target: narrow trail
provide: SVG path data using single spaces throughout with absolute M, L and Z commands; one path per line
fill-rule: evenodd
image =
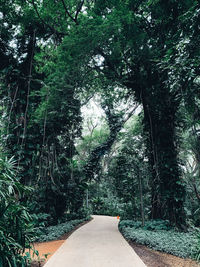
M 118 221 L 116 218 L 107 216 L 93 216 L 94 218 L 92 221 L 78 229 L 69 237 L 43 267 L 144 267 L 146 266 L 139 257 L 129 245 L 122 236 L 118 230 Z

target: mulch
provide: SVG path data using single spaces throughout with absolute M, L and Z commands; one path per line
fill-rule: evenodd
M 62 240 L 65 240 L 75 231 L 79 228 L 91 221 L 94 218 L 90 218 L 90 219 L 79 224 L 71 231 L 62 235 L 54 241 Z M 39 260 L 33 260 L 31 263 L 31 267 L 40 267 L 44 266 L 44 265 L 46 261 L 43 259 Z M 48 253 L 48 248 L 47 251 Z M 51 242 L 53 242 L 52 240 Z
M 147 266 L 148 267 L 200 267 L 200 264 L 190 259 L 185 259 L 177 257 L 176 256 L 161 252 L 153 250 L 143 245 L 137 244 L 133 242 L 129 242 L 130 245 Z M 91 219 L 82 223 L 78 225 L 71 231 L 60 236 L 57 240 L 65 240 L 75 231 L 79 228 L 92 220 L 92 217 Z M 40 260 L 42 261 L 34 261 L 31 263 L 31 267 L 41 267 L 45 264 L 45 260 Z
M 148 267 L 199 267 L 200 265 L 199 263 L 190 259 L 185 259 L 177 257 L 176 256 L 161 252 L 155 251 L 145 246 L 141 245 L 131 242 L 129 242 L 129 243 L 134 250 L 143 261 L 146 265 Z

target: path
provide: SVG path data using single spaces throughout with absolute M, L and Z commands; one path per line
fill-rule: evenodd
M 146 266 L 129 245 L 122 236 L 118 230 L 118 221 L 116 218 L 107 216 L 93 216 L 94 218 L 92 221 L 75 231 L 63 244 L 49 260 L 43 267 L 144 267 Z

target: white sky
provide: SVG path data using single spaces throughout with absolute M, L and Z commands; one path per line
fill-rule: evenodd
M 87 122 L 88 120 L 92 121 L 93 125 L 99 124 L 97 128 L 101 128 L 102 125 L 105 121 L 105 114 L 103 110 L 97 102 L 92 99 L 88 102 L 89 103 L 81 108 L 81 112 L 83 116 L 83 135 L 87 134 L 88 132 Z
M 96 128 L 102 128 L 100 127 L 104 124 L 105 126 L 105 120 L 106 116 L 103 110 L 98 103 L 98 101 L 96 101 L 93 99 L 92 99 L 88 102 L 89 103 L 81 108 L 81 112 L 83 116 L 83 135 L 87 134 L 88 133 L 88 129 L 87 124 L 88 124 L 88 120 L 92 121 L 93 126 L 94 125 L 98 124 L 98 127 Z M 134 115 L 138 115 L 141 111 L 142 110 L 142 106 L 141 105 L 135 110 Z

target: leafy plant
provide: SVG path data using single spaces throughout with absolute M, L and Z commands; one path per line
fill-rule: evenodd
M 25 248 L 30 248 L 30 244 L 33 232 L 33 226 L 32 228 L 31 218 L 26 208 L 22 205 L 18 199 L 29 189 L 21 185 L 17 179 L 15 175 L 15 162 L 13 158 L 9 159 L 1 154 L 0 157 L 0 266 L 8 267 L 20 267 L 27 266 L 29 259 L 27 255 L 23 256 Z
M 188 232 L 187 233 L 183 232 L 179 232 L 174 229 L 169 230 L 170 227 L 167 221 L 153 221 L 147 222 L 145 226 L 141 227 L 141 222 L 135 222 L 130 220 L 120 221 L 119 228 L 126 239 L 141 244 L 145 245 L 153 249 L 178 256 L 184 258 L 190 257 L 191 259 L 193 256 L 193 250 L 195 243 L 195 235 L 194 231 Z
M 94 198 L 91 200 L 92 210 L 93 208 L 93 213 L 99 215 L 106 215 L 115 216 L 120 214 L 121 212 L 120 205 L 117 200 L 117 199 L 113 197 L 111 198 L 104 197 L 100 197 L 98 198 Z
M 43 242 L 55 240 L 57 239 L 64 234 L 65 234 L 71 231 L 79 224 L 89 219 L 90 218 L 87 218 L 83 219 L 79 219 L 65 222 L 65 223 L 58 224 L 58 225 L 41 228 L 37 228 L 35 229 L 36 237 L 34 240 L 34 241 L 39 242 Z
M 192 255 L 194 258 L 195 259 L 198 261 L 200 261 L 200 232 L 198 228 L 195 238 L 196 241 L 193 247 L 193 251 Z
M 145 230 L 153 231 L 166 230 L 171 230 L 172 228 L 172 227 L 169 222 L 170 221 L 164 220 L 152 220 L 146 221 L 143 227 L 142 228 L 142 223 L 139 221 L 126 220 L 122 220 L 120 223 L 119 227 L 133 227 L 137 229 L 137 228 L 141 228 Z

